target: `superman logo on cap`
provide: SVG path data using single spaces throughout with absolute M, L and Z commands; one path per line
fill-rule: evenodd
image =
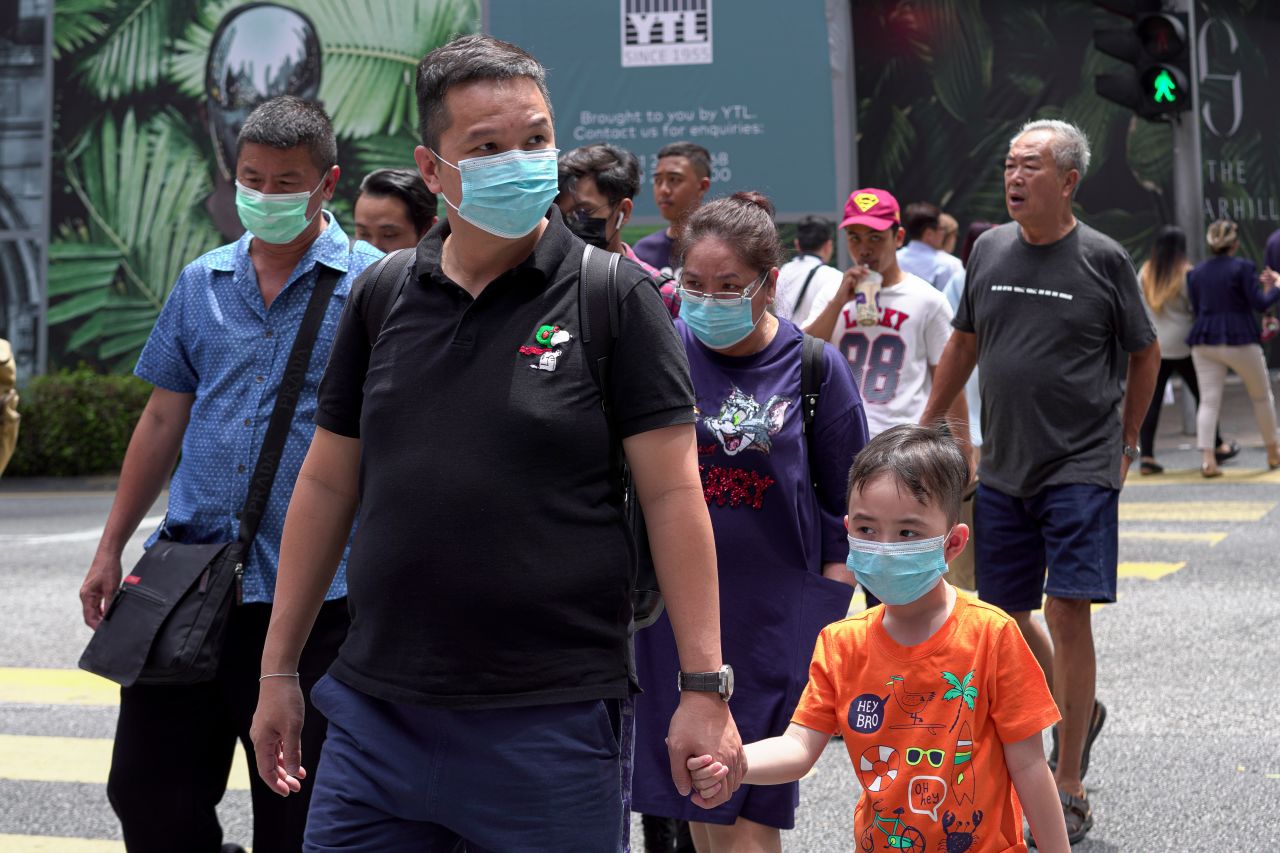
M 879 197 L 872 193 L 863 192 L 855 195 L 853 200 L 859 209 L 864 213 L 879 203 Z

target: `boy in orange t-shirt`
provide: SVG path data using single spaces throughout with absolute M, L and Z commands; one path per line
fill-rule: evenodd
M 997 608 L 960 594 L 943 579 L 947 563 L 964 550 L 969 529 L 956 521 L 969 470 L 962 451 L 944 430 L 905 425 L 887 430 L 865 445 L 850 473 L 847 525 L 850 542 L 849 569 L 883 604 L 826 627 L 816 643 L 807 687 L 784 735 L 746 745 L 746 784 L 778 784 L 799 779 L 811 769 L 834 733 L 842 735 L 863 790 L 855 811 L 855 834 L 861 851 L 1027 851 L 1022 832 L 1023 809 L 1041 852 L 1068 853 L 1067 832 L 1054 781 L 1044 756 L 1040 733 L 1060 718 L 1042 672 L 1013 620 Z M 689 759 L 697 798 L 713 796 L 728 770 L 708 755 Z

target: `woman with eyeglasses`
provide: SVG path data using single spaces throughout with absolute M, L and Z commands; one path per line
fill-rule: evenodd
M 681 306 L 676 328 L 686 348 L 698 401 L 697 438 L 702 481 L 716 539 L 723 659 L 734 668 L 733 713 L 744 743 L 783 733 L 807 679 L 807 664 L 820 628 L 847 615 L 854 579 L 845 566 L 848 550 L 844 521 L 848 468 L 867 439 L 865 416 L 849 365 L 830 344 L 821 345 L 817 410 L 809 435 L 804 431 L 801 398 L 803 332 L 770 313 L 782 256 L 770 201 L 760 194 L 741 192 L 698 208 L 677 237 Z M 793 828 L 799 785 L 742 786 L 726 804 L 705 811 L 675 790 L 665 743 L 666 725 L 678 701 L 677 676 L 680 668 L 670 624 L 665 617 L 636 635 L 637 670 L 644 693 L 638 698 L 633 808 L 640 813 L 688 820 L 699 853 L 741 849 L 781 851 L 781 829 Z

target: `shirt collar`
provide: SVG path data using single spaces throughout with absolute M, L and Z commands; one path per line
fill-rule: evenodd
M 536 273 L 544 284 L 554 280 L 562 264 L 572 251 L 573 236 L 564 222 L 558 206 L 552 205 L 547 214 L 548 225 L 530 255 L 508 272 L 525 273 L 529 272 Z M 448 218 L 442 220 L 428 232 L 420 242 L 416 250 L 416 267 L 419 276 L 432 275 L 443 281 L 448 279 L 441 271 L 442 245 L 451 232 Z
M 333 213 L 322 209 L 322 213 L 329 221 L 328 227 L 318 235 L 299 261 L 290 277 L 290 281 L 307 272 L 318 262 L 345 274 L 348 270 L 351 242 Z M 234 245 L 234 253 L 215 258 L 210 264 L 213 269 L 229 272 L 245 269 L 251 264 L 249 249 L 253 234 L 245 232 Z

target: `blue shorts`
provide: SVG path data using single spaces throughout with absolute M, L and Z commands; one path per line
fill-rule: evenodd
M 1118 541 L 1118 490 L 1087 484 L 1053 485 L 1030 497 L 1017 499 L 980 483 L 974 505 L 975 574 L 980 598 L 1008 612 L 1022 612 L 1040 609 L 1043 596 L 1107 603 L 1116 601 Z
M 507 709 L 457 710 L 397 704 L 370 697 L 327 675 L 312 690 L 312 700 L 329 721 L 328 734 L 315 778 L 304 843 L 306 851 L 378 851 L 382 853 L 435 853 L 511 851 L 619 850 L 623 818 L 620 773 L 620 716 L 616 699 Z

